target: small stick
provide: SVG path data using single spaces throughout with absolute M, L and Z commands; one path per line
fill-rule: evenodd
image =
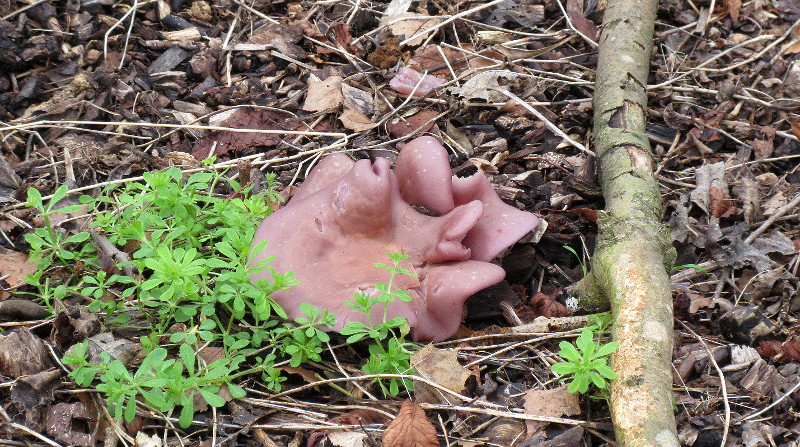
M 505 90 L 499 89 L 495 89 L 498 91 L 521 105 L 539 119 L 544 122 L 547 127 L 554 133 L 576 148 L 585 153 L 592 156 L 596 156 L 595 153 L 587 148 L 582 144 L 576 141 L 570 137 L 559 128 L 552 123 L 539 112 L 537 110 L 515 95 Z

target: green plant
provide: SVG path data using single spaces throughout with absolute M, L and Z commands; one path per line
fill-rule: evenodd
M 574 344 L 564 341 L 559 344 L 559 355 L 566 361 L 553 364 L 551 368 L 554 373 L 561 375 L 560 381 L 570 381 L 567 391 L 572 392 L 586 393 L 590 385 L 594 385 L 603 393 L 607 392 L 607 384 L 606 380 L 615 379 L 616 375 L 607 363 L 607 356 L 614 352 L 618 347 L 618 343 L 612 342 L 603 344 L 595 340 L 595 335 L 601 335 L 605 332 L 593 332 L 605 327 L 604 317 L 597 316 L 593 326 L 582 329 L 579 336 Z
M 209 406 L 218 407 L 224 405 L 225 400 L 218 394 L 222 386 L 226 386 L 232 398 L 245 397 L 245 390 L 231 382 L 234 377 L 233 373 L 244 358 L 239 357 L 232 360 L 223 358 L 207 364 L 197 355 L 194 347 L 188 344 L 180 344 L 178 358 L 167 358 L 168 352 L 165 348 L 156 348 L 147 355 L 135 372 L 131 373 L 121 361 L 116 359 L 112 360 L 109 354 L 105 352 L 100 353 L 102 361 L 98 363 L 90 363 L 87 359 L 88 342 L 76 344 L 72 352 L 65 355 L 63 361 L 76 367 L 70 374 L 79 386 L 90 386 L 97 376 L 101 382 L 95 388 L 105 394 L 111 413 L 117 418 L 131 422 L 136 414 L 137 398 L 142 398 L 146 404 L 161 412 L 171 413 L 175 407 L 181 406 L 179 424 L 183 427 L 187 427 L 191 424 L 195 411 L 194 396 L 198 393 Z
M 280 365 L 298 366 L 307 361 L 320 361 L 337 316 L 306 303 L 299 306 L 303 315 L 290 323 L 284 310 L 270 297 L 273 292 L 296 285 L 292 272 L 278 272 L 269 266 L 271 256 L 252 264 L 253 255 L 266 248 L 266 243 L 250 246 L 257 226 L 272 210 L 271 201 L 281 198 L 273 189 L 274 175 L 267 175 L 268 189 L 255 196 L 236 182 L 211 169 L 186 176 L 174 167 L 165 171 L 143 174 L 143 181 L 105 189 L 98 198 L 83 196 L 80 200 L 94 217 L 93 228 L 119 249 L 130 253 L 130 261 L 115 265 L 136 272 L 132 277 L 115 272 L 103 253 L 97 254 L 86 236 L 65 238 L 48 218 L 56 213 L 76 211 L 76 206 L 57 208 L 53 205 L 66 196 L 67 190 L 61 187 L 46 205 L 38 192 L 29 192 L 29 202 L 45 219 L 45 227 L 37 230 L 31 239 L 39 270 L 27 279 L 48 306 L 66 297 L 87 302 L 90 310 L 105 315 L 108 326 L 139 330 L 144 357 L 140 365 L 127 365 L 103 352 L 89 360 L 87 343 L 78 344 L 64 356 L 64 363 L 74 368 L 70 375 L 80 386 L 93 386 L 103 394 L 114 417 L 132 420 L 139 404 L 167 414 L 179 410 L 181 427 L 190 425 L 195 411 L 196 394 L 212 407 L 225 404 L 217 392 L 225 386 L 234 398 L 245 394 L 235 383 L 248 375 L 259 375 L 268 389 L 279 392 L 285 379 Z M 368 315 L 369 324 L 348 324 L 350 342 L 371 338 L 370 357 L 362 369 L 369 374 L 410 372 L 409 360 L 414 345 L 402 339 L 410 331 L 405 318 L 386 319 L 389 302 L 411 299 L 407 292 L 392 287 L 397 274 L 414 275 L 398 265 L 406 256 L 390 253 L 394 265 L 374 264 L 390 272 L 389 281 L 375 285 L 376 295 L 358 294 L 350 305 Z M 196 353 L 207 345 L 223 347 L 220 358 L 207 365 Z M 55 285 L 47 274 L 52 261 L 74 272 Z M 411 390 L 410 380 L 377 381 L 386 394 L 397 395 L 402 385 Z M 383 318 L 373 324 L 370 311 L 382 307 Z M 255 272 L 269 271 L 268 279 L 251 280 Z M 220 195 L 221 185 L 233 194 Z
M 685 269 L 693 269 L 701 272 L 706 274 L 707 276 L 711 273 L 706 269 L 696 264 L 685 264 L 683 265 L 678 265 L 674 267 L 674 270 L 677 271 Z
M 377 297 L 362 291 L 354 293 L 353 301 L 346 301 L 347 305 L 354 308 L 353 312 L 360 312 L 366 315 L 367 323 L 356 321 L 348 321 L 341 333 L 348 336 L 347 343 L 354 343 L 368 336 L 375 342 L 368 347 L 370 356 L 362 370 L 367 374 L 405 374 L 413 371 L 410 365 L 410 357 L 416 350 L 416 346 L 403 340 L 410 330 L 407 320 L 401 317 L 387 319 L 389 304 L 397 300 L 408 301 L 412 299 L 405 290 L 392 288 L 396 275 L 400 274 L 416 277 L 417 275 L 409 270 L 399 266 L 400 262 L 409 257 L 400 253 L 386 253 L 393 262 L 392 266 L 376 262 L 374 266 L 390 272 L 389 282 L 376 284 Z M 401 383 L 407 390 L 413 390 L 413 384 L 410 380 L 391 378 L 386 385 L 383 380 L 375 379 L 385 394 L 395 396 L 399 394 Z M 383 314 L 380 322 L 374 322 L 372 318 L 372 309 L 379 305 Z M 388 337 L 388 343 L 384 344 Z
M 252 273 L 266 270 L 271 259 L 251 264 L 252 255 L 266 246 L 250 247 L 257 224 L 272 211 L 269 201 L 279 197 L 273 189 L 274 176 L 268 175 L 268 187 L 264 194 L 252 195 L 237 183 L 211 170 L 185 177 L 176 167 L 164 171 L 143 174 L 144 181 L 107 189 L 97 198 L 82 196 L 81 200 L 94 215 L 94 228 L 119 248 L 132 252 L 130 261 L 116 266 L 131 266 L 141 279 L 106 272 L 97 256 L 74 257 L 81 272 L 53 288 L 41 262 L 39 270 L 27 279 L 48 304 L 67 295 L 88 300 L 90 310 L 106 314 L 109 325 L 123 325 L 146 332 L 140 339 L 146 357 L 138 368 L 132 369 L 107 355 L 92 365 L 86 358 L 86 345 L 79 345 L 63 359 L 77 369 L 71 372 L 77 383 L 87 386 L 98 380 L 96 388 L 103 392 L 114 415 L 131 419 L 135 413 L 137 399 L 164 413 L 181 407 L 180 425 L 190 424 L 194 409 L 192 395 L 199 393 L 208 404 L 217 406 L 223 403 L 215 393 L 224 385 L 235 395 L 240 394 L 232 381 L 249 374 L 260 374 L 271 389 L 279 390 L 283 378 L 276 364 L 297 349 L 306 353 L 300 360 L 319 358 L 321 340 L 328 336 L 317 327 L 333 324 L 333 317 L 306 306 L 304 310 L 320 317 L 299 325 L 301 332 L 315 335 L 295 342 L 295 324 L 278 322 L 274 317 L 287 317 L 284 311 L 269 297 L 272 292 L 296 284 L 291 272 L 279 273 L 270 268 L 271 278 L 252 282 Z M 219 343 L 225 350 L 222 358 L 206 366 L 193 352 L 207 343 Z M 30 203 L 43 215 L 73 211 L 75 207 L 54 209 L 41 203 L 37 192 L 30 192 Z M 54 248 L 41 247 L 41 259 L 70 260 Z M 78 238 L 59 242 L 79 253 L 89 253 Z M 57 230 L 48 224 L 40 231 L 42 239 L 59 237 Z M 222 182 L 227 182 L 235 195 L 225 197 L 214 192 Z M 60 189 L 50 202 L 55 203 L 67 194 Z M 172 345 L 161 345 L 168 339 Z
M 52 221 L 54 214 L 64 214 L 76 212 L 81 209 L 81 205 L 69 205 L 56 208 L 61 200 L 65 198 L 68 192 L 68 187 L 62 184 L 54 193 L 48 202 L 44 203 L 41 193 L 35 188 L 28 188 L 26 205 L 35 209 L 43 220 L 45 227 L 35 228 L 33 232 L 25 235 L 25 239 L 31 247 L 30 260 L 36 263 L 39 270 L 45 270 L 56 262 L 62 265 L 67 264 L 83 253 L 76 253 L 70 249 L 71 245 L 85 242 L 90 236 L 88 232 L 81 232 L 68 236 L 63 232 L 58 230 L 53 226 Z M 90 247 L 85 247 L 89 252 L 94 250 Z
M 584 277 L 588 275 L 588 270 L 581 257 L 577 252 L 576 250 L 571 247 L 567 245 L 564 245 L 563 248 L 564 248 L 573 254 L 577 259 L 581 268 Z

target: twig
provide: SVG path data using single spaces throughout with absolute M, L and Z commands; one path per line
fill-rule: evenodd
M 588 149 L 582 144 L 576 141 L 570 137 L 559 128 L 547 119 L 546 117 L 524 101 L 509 91 L 501 89 L 494 89 L 513 100 L 514 100 L 539 119 L 554 133 L 573 146 L 585 153 L 594 157 L 596 154 L 592 151 Z
M 343 138 L 347 136 L 345 133 L 331 132 L 299 131 L 272 129 L 237 128 L 221 126 L 199 125 L 191 125 L 172 123 L 123 122 L 93 121 L 78 121 L 66 120 L 62 121 L 52 120 L 41 120 L 32 122 L 12 125 L 0 129 L 0 131 L 12 129 L 25 129 L 48 126 L 59 126 L 63 127 L 64 124 L 77 125 L 98 125 L 128 127 L 147 127 L 156 128 L 185 129 L 185 128 L 216 131 L 225 131 L 241 133 L 255 133 L 287 135 L 323 136 L 339 138 Z
M 725 446 L 730 426 L 731 415 L 730 412 L 730 406 L 724 374 L 718 364 L 712 352 L 699 334 L 698 334 L 683 322 L 676 318 L 675 320 L 696 338 L 703 346 L 709 357 L 710 361 L 716 370 L 720 380 L 720 388 L 723 398 L 724 413 L 723 436 L 719 446 Z
M 737 418 L 735 422 L 738 423 L 753 419 L 759 416 L 772 408 L 777 405 L 785 399 L 796 392 L 800 387 L 800 381 L 798 381 L 792 388 L 788 390 L 777 399 L 770 404 L 764 408 L 756 412 L 749 415 L 743 417 Z
M 447 19 L 431 27 L 422 30 L 400 42 L 400 46 L 406 45 L 427 33 L 434 32 L 443 26 L 447 25 L 449 23 L 462 17 L 498 4 L 506 0 L 493 0 L 493 1 L 486 3 L 480 5 L 470 9 L 454 15 Z
M 135 17 L 135 7 L 138 7 L 138 0 L 134 0 L 134 5 L 129 8 L 121 18 L 108 29 L 104 35 L 103 47 L 103 51 L 104 59 L 108 58 L 107 57 L 108 47 L 108 40 L 110 35 L 112 31 L 124 21 L 129 15 L 134 14 L 131 20 L 132 24 Z M 120 69 L 123 62 L 126 54 L 127 46 L 123 47 L 122 55 L 120 63 Z
M 763 223 L 744 240 L 745 244 L 750 244 L 759 236 L 763 233 L 777 220 L 800 203 L 800 195 L 798 195 L 790 202 L 780 208 Z
M 593 48 L 597 48 L 598 44 L 575 27 L 567 12 L 563 6 L 560 0 L 555 0 L 562 13 L 569 28 L 575 32 L 585 41 Z
M 774 36 L 768 35 L 762 35 L 740 43 L 731 47 L 708 59 L 702 63 L 675 77 L 659 84 L 651 85 L 647 86 L 647 90 L 651 90 L 665 87 L 686 77 L 695 72 L 700 70 L 707 65 L 724 56 L 741 47 L 764 40 L 770 40 L 774 38 Z
M 117 247 L 113 245 L 105 235 L 101 235 L 95 228 L 90 228 L 89 233 L 94 241 L 103 252 L 117 260 L 120 263 L 125 263 L 130 261 L 129 255 L 125 252 L 118 249 Z M 126 275 L 132 277 L 136 275 L 132 265 L 128 264 L 121 268 Z

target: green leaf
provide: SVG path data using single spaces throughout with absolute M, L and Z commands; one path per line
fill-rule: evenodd
M 595 367 L 595 371 L 602 376 L 607 379 L 615 379 L 618 377 L 617 376 L 613 370 L 609 367 L 605 365 L 603 365 L 596 368 Z
M 192 405 L 191 400 L 189 402 L 184 404 L 181 411 L 179 419 L 179 425 L 184 428 L 188 428 L 191 424 L 194 416 L 194 409 Z M 193 392 L 190 394 L 193 396 Z
M 26 204 L 27 206 L 35 208 L 40 211 L 43 211 L 42 195 L 36 188 L 30 187 L 27 191 L 27 199 Z
M 87 232 L 81 232 L 71 236 L 64 241 L 64 243 L 78 243 L 83 242 L 89 239 L 91 235 Z
M 65 184 L 60 185 L 53 194 L 49 202 L 49 208 L 53 208 L 51 207 L 56 204 L 60 201 L 67 195 L 68 191 L 68 186 Z
M 68 205 L 70 206 L 65 206 L 57 209 L 51 210 L 50 213 L 61 213 L 65 214 L 72 213 L 76 212 L 82 209 L 83 205 Z M 52 200 L 51 198 L 51 203 L 55 203 Z
M 573 374 L 579 371 L 579 367 L 575 363 L 567 362 L 561 362 L 555 364 L 551 366 L 551 370 L 555 373 L 560 375 L 564 375 Z
M 604 357 L 614 352 L 618 348 L 619 344 L 616 342 L 609 342 L 599 347 L 599 348 L 595 354 L 596 357 Z
M 225 404 L 225 400 L 223 398 L 216 394 L 216 391 L 212 391 L 210 387 L 205 387 L 199 389 L 200 394 L 209 405 L 213 407 L 221 407 Z
M 185 344 L 181 344 L 179 349 L 182 362 L 183 362 L 189 375 L 194 375 L 196 359 L 194 349 L 190 345 L 183 343 Z
M 135 397 L 129 397 L 128 401 L 125 409 L 124 416 L 125 421 L 130 422 L 135 418 L 136 414 L 136 401 Z
M 559 343 L 560 350 L 558 355 L 565 359 L 570 361 L 579 363 L 582 361 L 582 357 L 573 344 L 563 341 Z
M 246 396 L 246 391 L 242 388 L 236 385 L 228 383 L 227 386 L 229 392 L 232 397 L 236 399 L 242 398 Z

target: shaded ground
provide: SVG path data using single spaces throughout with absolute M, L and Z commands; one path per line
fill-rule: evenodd
M 457 2 L 391 2 L 401 12 L 385 16 L 388 4 L 376 2 L 184 2 L 139 4 L 134 16 L 126 5 L 103 1 L 26 3 L 0 0 L 0 254 L 1 299 L 39 300 L 25 281 L 27 244 L 23 236 L 44 223 L 20 203 L 31 186 L 48 195 L 63 183 L 96 195 L 101 184 L 130 182 L 144 172 L 174 166 L 189 169 L 211 155 L 234 175 L 258 181 L 272 171 L 286 196 L 322 153 L 347 150 L 356 158 L 393 156 L 404 141 L 423 131 L 437 136 L 449 146 L 454 173 L 486 172 L 504 201 L 541 215 L 549 224 L 537 242 L 522 241 L 500 260 L 508 275 L 505 283 L 472 299 L 460 338 L 436 346 L 459 348 L 459 361 L 470 372 L 459 403 L 415 396 L 435 422 L 441 445 L 534 445 L 562 434 L 561 445 L 609 445 L 613 437 L 604 401 L 582 397 L 579 414 L 566 414 L 568 405 L 535 406 L 557 384 L 549 366 L 556 361 L 558 337 L 511 334 L 507 328 L 531 322 L 537 316 L 566 315 L 563 290 L 583 275 L 575 254 L 591 254 L 596 233 L 596 211 L 603 206 L 591 157 L 494 88 L 505 88 L 534 105 L 547 120 L 576 141 L 590 147 L 592 81 L 597 60 L 593 40 L 602 16 L 602 4 L 552 1 Z M 690 446 L 719 445 L 725 431 L 728 445 L 800 446 L 796 389 L 800 359 L 798 334 L 800 221 L 800 6 L 793 0 L 717 2 L 711 15 L 709 2 L 667 0 L 660 5 L 650 83 L 650 139 L 655 151 L 665 207 L 680 265 L 700 265 L 673 274 L 676 324 L 675 403 L 681 441 Z M 248 399 L 199 414 L 192 429 L 166 429 L 163 415 L 142 412 L 132 423 L 113 425 L 96 393 L 77 390 L 52 360 L 81 338 L 108 330 L 94 316 L 78 313 L 74 296 L 55 320 L 35 306 L 0 307 L 5 329 L 18 335 L 0 348 L 3 417 L 6 445 L 52 442 L 89 446 L 110 438 L 129 443 L 138 432 L 165 437 L 169 444 L 210 445 L 212 438 L 230 445 L 301 445 L 331 417 L 377 439 L 400 402 L 380 401 L 384 416 L 358 420 L 358 412 L 377 405 L 365 396 L 349 397 L 315 380 L 343 376 L 330 351 L 320 362 L 287 372 L 284 392 L 276 397 L 255 377 L 247 380 Z M 438 76 L 448 82 L 423 99 L 406 99 L 387 84 L 403 65 Z M 568 432 L 569 422 L 541 427 L 524 419 L 530 414 L 586 420 L 584 433 Z M 45 272 L 54 284 L 80 278 L 80 265 Z M 358 352 L 336 347 L 350 374 L 358 375 Z M 357 445 L 317 435 L 308 442 L 318 445 Z M 213 126 L 269 130 L 273 133 L 232 133 Z

